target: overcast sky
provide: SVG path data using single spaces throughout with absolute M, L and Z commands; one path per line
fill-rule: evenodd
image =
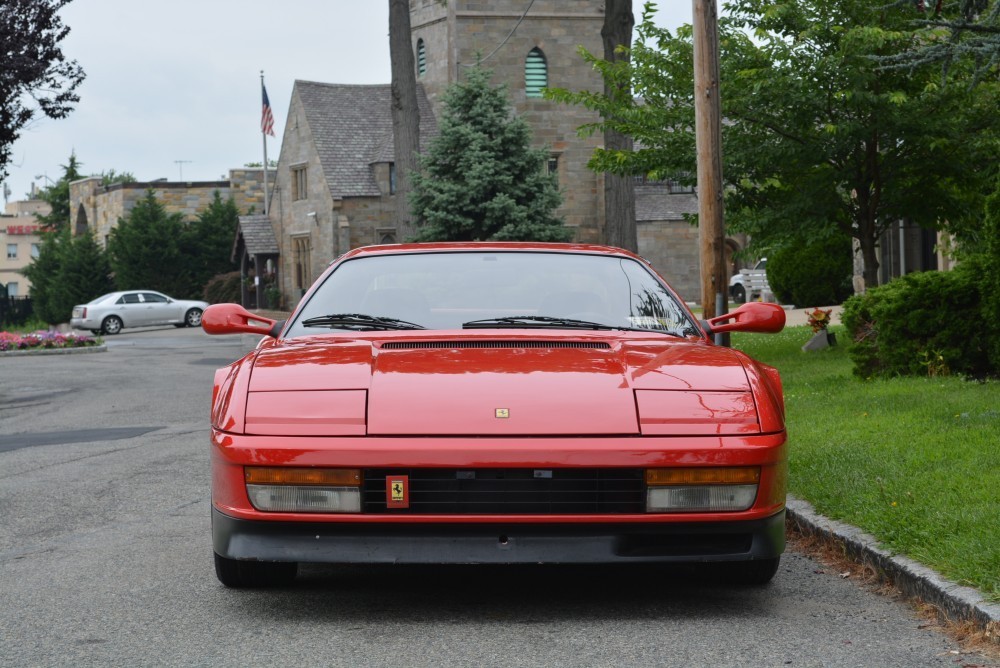
M 34 181 L 40 188 L 58 177 L 73 150 L 87 175 L 111 170 L 132 172 L 139 180 L 214 180 L 227 177 L 229 169 L 262 159 L 259 74 L 262 69 L 274 114 L 276 138 L 268 138 L 268 157 L 277 159 L 293 83 L 297 79 L 334 83 L 374 84 L 390 82 L 387 0 L 290 0 L 281 4 L 270 0 L 173 0 L 166 4 L 132 0 L 74 0 L 61 11 L 62 20 L 72 30 L 61 46 L 66 57 L 78 61 L 88 76 L 78 90 L 81 99 L 74 112 L 62 120 L 37 119 L 13 146 L 7 179 L 12 201 L 24 199 Z M 660 0 L 657 23 L 672 28 L 691 21 L 692 0 Z M 642 1 L 635 0 L 635 15 L 641 14 Z

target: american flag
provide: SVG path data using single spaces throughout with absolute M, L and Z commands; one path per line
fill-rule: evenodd
M 263 104 L 261 122 L 261 129 L 262 133 L 274 137 L 274 120 L 266 89 L 262 82 L 262 98 Z

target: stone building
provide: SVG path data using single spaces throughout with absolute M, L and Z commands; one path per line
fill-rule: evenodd
M 579 56 L 578 48 L 602 55 L 603 0 L 410 0 L 411 28 L 420 103 L 422 145 L 434 134 L 445 90 L 477 62 L 493 71 L 493 84 L 505 84 L 515 113 L 531 125 L 534 144 L 550 151 L 547 168 L 556 172 L 564 203 L 556 212 L 573 231 L 576 242 L 603 243 L 604 209 L 603 176 L 588 169 L 586 165 L 602 136 L 579 137 L 576 129 L 597 119 L 595 112 L 543 99 L 540 89 L 547 87 L 599 91 L 604 87 L 599 74 Z M 393 145 L 389 85 L 359 86 L 297 81 L 294 86 L 281 147 L 269 214 L 280 255 L 278 280 L 286 306 L 293 307 L 303 292 L 333 259 L 355 246 L 400 241 L 392 221 L 397 202 L 393 190 Z M 697 209 L 694 192 L 673 190 L 666 184 L 652 184 L 637 190 L 639 250 L 689 300 L 699 299 L 697 230 L 683 220 L 682 214 Z
M 169 213 L 181 213 L 186 221 L 192 220 L 210 204 L 216 191 L 224 200 L 232 197 L 240 212 L 263 211 L 263 169 L 230 169 L 229 180 L 193 182 L 172 182 L 164 179 L 150 182 L 118 183 L 103 187 L 101 177 L 88 177 L 70 183 L 71 228 L 75 234 L 91 231 L 105 248 L 111 231 L 126 214 L 152 189 L 157 199 Z

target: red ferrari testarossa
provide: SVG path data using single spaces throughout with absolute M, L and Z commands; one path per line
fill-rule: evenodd
M 212 334 L 253 333 L 264 335 L 256 350 L 216 373 L 211 410 L 212 526 L 217 576 L 227 586 L 259 586 L 290 581 L 299 562 L 477 563 L 723 562 L 723 572 L 734 581 L 761 585 L 774 577 L 783 548 L 787 464 L 782 385 L 777 371 L 736 350 L 712 344 L 710 334 L 725 331 L 778 332 L 785 314 L 776 304 L 751 303 L 702 323 L 642 258 L 618 249 L 587 244 L 487 243 L 384 245 L 358 249 L 341 256 L 318 279 L 286 322 L 274 322 L 229 303 L 207 308 L 201 326 Z

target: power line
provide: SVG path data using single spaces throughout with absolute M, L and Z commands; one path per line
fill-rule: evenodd
M 534 3 L 534 0 L 530 0 L 529 4 L 504 40 L 491 52 L 486 57 L 479 59 L 475 65 L 460 63 L 461 66 L 468 67 L 474 67 L 486 61 L 498 52 L 507 42 L 513 35 L 516 30 L 524 19 Z

